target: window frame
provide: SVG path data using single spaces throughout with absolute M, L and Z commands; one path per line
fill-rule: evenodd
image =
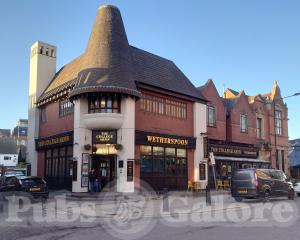
M 275 117 L 274 115 L 275 121 L 275 132 L 276 136 L 282 136 L 283 134 L 283 129 L 282 125 L 283 121 L 282 115 L 282 111 L 278 110 L 275 110 Z
M 63 100 L 60 100 L 59 103 L 59 117 L 62 118 L 66 116 L 70 115 L 74 113 L 74 104 L 67 99 Z
M 263 139 L 263 118 L 259 117 L 257 117 L 256 120 L 256 134 L 257 132 L 256 137 L 259 139 Z
M 88 113 L 121 113 L 121 96 L 116 94 L 105 94 L 107 95 L 89 96 L 88 101 Z M 108 108 L 108 103 L 111 103 L 109 107 Z M 104 105 L 101 104 L 104 103 Z
M 248 133 L 248 117 L 246 113 L 240 113 L 240 132 L 243 133 Z M 245 128 L 243 125 L 243 120 L 245 120 Z
M 173 99 L 165 98 L 146 93 L 142 93 L 142 95 L 139 102 L 140 102 L 140 110 L 142 111 L 165 116 L 180 119 L 186 120 L 187 118 L 187 103 Z
M 207 105 L 207 126 L 210 127 L 216 127 L 216 107 L 212 105 Z M 210 119 L 210 113 L 211 111 L 209 110 L 213 110 L 212 113 L 213 114 L 212 119 L 213 117 L 212 121 L 213 120 L 211 124 Z

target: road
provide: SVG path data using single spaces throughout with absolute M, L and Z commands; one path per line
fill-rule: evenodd
M 117 239 L 172 239 L 176 240 L 203 239 L 207 240 L 214 239 L 242 240 L 259 239 L 269 240 L 282 239 L 296 240 L 300 238 L 299 232 L 300 226 L 299 218 L 300 198 L 296 197 L 294 201 L 289 201 L 285 199 L 275 199 L 265 203 L 255 200 L 248 200 L 238 204 L 228 195 L 213 196 L 212 206 L 206 205 L 204 197 L 192 197 L 172 196 L 165 200 L 161 198 L 153 199 L 142 198 L 126 199 L 121 198 L 108 202 L 102 202 L 67 201 L 63 197 L 49 200 L 45 204 L 38 201 L 33 203 L 12 199 L 8 202 L 0 204 L 0 240 L 6 240 L 21 239 L 32 240 L 43 239 L 56 240 L 70 239 L 74 240 Z

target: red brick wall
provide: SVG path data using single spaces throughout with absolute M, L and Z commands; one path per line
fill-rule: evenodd
M 39 133 L 39 138 L 49 137 L 50 136 L 62 133 L 62 132 L 73 131 L 74 129 L 74 118 L 73 114 L 68 115 L 64 117 L 59 118 L 59 102 L 55 102 L 49 104 L 45 106 L 46 108 L 46 122 L 41 122 L 40 120 Z M 42 150 L 38 152 L 38 167 L 37 165 L 38 176 L 43 177 L 44 177 L 44 172 L 45 152 L 46 151 Z
M 187 103 L 187 119 L 178 119 L 170 117 L 143 111 L 140 108 L 140 101 L 136 101 L 135 120 L 136 130 L 155 132 L 165 134 L 170 134 L 183 136 L 187 136 L 194 137 L 193 128 L 193 103 L 188 101 L 174 98 L 170 97 L 167 97 L 168 99 L 181 101 Z M 188 180 L 194 181 L 194 150 L 187 150 L 188 166 Z M 140 176 L 140 165 L 136 163 L 135 173 L 137 178 L 141 177 Z M 136 159 L 140 159 L 140 153 L 139 146 L 136 146 L 135 151 L 135 155 Z M 156 93 L 148 91 L 142 91 L 156 96 L 165 98 L 167 96 Z M 139 186 L 138 178 L 135 183 Z
M 229 112 L 230 116 L 228 124 L 230 124 L 231 132 L 231 139 L 229 139 L 233 142 L 236 142 L 250 144 L 254 144 L 256 141 L 256 116 L 249 104 L 247 96 L 243 95 L 242 95 L 234 106 L 232 110 Z M 248 132 L 243 134 L 240 130 L 240 114 L 243 113 L 247 115 L 248 123 Z
M 219 95 L 212 81 L 209 81 L 206 85 L 205 90 L 201 92 L 208 101 L 208 105 L 214 106 L 216 110 L 216 127 L 211 127 L 207 126 L 207 133 L 209 137 L 209 138 L 219 140 L 226 140 L 226 112 L 222 99 Z
M 140 110 L 140 100 L 136 101 L 135 114 L 135 126 L 137 130 L 147 131 L 167 134 L 171 134 L 185 136 L 193 136 L 193 103 L 184 100 L 168 97 L 168 99 L 174 100 L 178 100 L 187 104 L 187 119 L 180 119 L 152 113 Z M 142 92 L 149 93 L 156 96 L 161 97 L 166 97 L 163 95 L 147 91 L 142 90 Z
M 64 132 L 69 131 L 73 131 L 74 127 L 74 118 L 73 114 L 71 114 L 61 118 L 59 116 L 59 102 L 55 102 L 49 104 L 45 106 L 46 108 L 46 122 L 42 123 L 43 122 L 40 122 L 39 135 L 40 138 L 46 137 L 58 134 Z
M 40 150 L 39 152 L 38 150 L 38 160 L 37 175 L 40 177 L 44 177 L 45 159 L 45 152 L 44 150 Z

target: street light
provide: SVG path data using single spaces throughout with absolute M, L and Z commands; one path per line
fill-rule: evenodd
M 277 150 L 277 140 L 276 123 L 276 103 L 278 100 L 282 100 L 288 98 L 296 96 L 299 96 L 300 94 L 300 92 L 297 92 L 293 94 L 285 97 L 283 97 L 276 99 L 274 97 L 273 102 L 274 113 L 273 111 L 274 117 L 274 143 L 275 147 L 276 165 L 277 168 L 278 157 Z M 282 170 L 284 170 L 283 168 Z

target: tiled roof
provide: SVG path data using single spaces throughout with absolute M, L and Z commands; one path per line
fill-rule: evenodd
M 134 47 L 129 45 L 120 12 L 116 7 L 106 5 L 99 8 L 96 19 L 85 53 L 68 64 L 63 67 L 55 76 L 43 94 L 37 101 L 41 104 L 54 95 L 69 93 L 69 97 L 74 97 L 83 93 L 94 92 L 118 92 L 140 97 L 140 92 L 137 85 L 141 83 L 164 89 L 205 101 L 205 98 L 199 93 L 195 87 L 189 80 L 177 67 L 172 61 L 166 59 Z

